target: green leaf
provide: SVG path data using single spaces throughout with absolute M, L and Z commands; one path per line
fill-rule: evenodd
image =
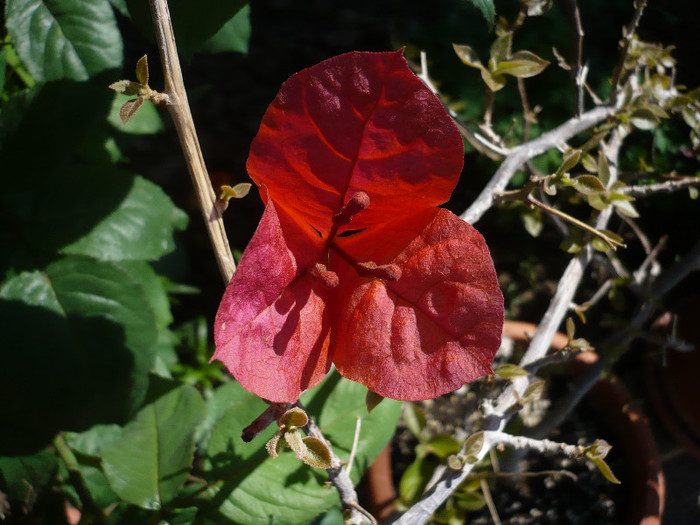
M 62 183 L 51 188 L 38 188 L 24 197 L 23 208 L 16 211 L 16 222 L 22 223 L 20 212 L 26 214 L 20 248 L 26 244 L 31 247 L 33 253 L 50 255 L 55 252 L 77 255 L 87 255 L 102 260 L 155 260 L 172 251 L 175 246 L 173 235 L 176 229 L 183 229 L 187 222 L 187 217 L 157 185 L 141 177 L 109 167 L 101 168 L 77 166 L 56 171 L 50 175 Z
M 3 168 L 0 173 L 4 191 L 12 184 L 26 189 L 28 180 L 36 184 L 56 182 L 55 174 L 50 172 L 59 166 L 76 161 L 76 147 L 87 138 L 101 134 L 109 128 L 104 121 L 115 94 L 103 86 L 98 87 L 86 82 L 60 81 L 36 86 L 10 97 L 0 114 L 0 164 Z M 19 178 L 16 173 L 23 173 Z
M 149 80 L 149 75 L 147 55 L 143 55 L 138 61 L 136 67 L 136 72 L 135 72 L 137 80 L 140 84 L 144 86 L 148 86 Z
M 82 81 L 106 70 L 119 68 L 122 64 L 123 48 L 121 37 L 111 6 L 107 0 L 92 0 L 88 2 L 80 0 L 8 0 L 6 6 L 6 20 L 8 31 L 18 54 L 33 77 L 38 81 L 51 81 L 65 78 Z
M 606 157 L 602 151 L 599 154 L 597 168 L 598 166 L 598 175 L 600 178 L 600 180 L 605 187 L 607 187 L 610 181 L 610 170 L 608 162 Z
M 301 427 L 305 426 L 308 422 L 308 416 L 301 408 L 297 407 L 293 407 L 281 416 L 279 422 L 280 427 Z
M 488 22 L 489 26 L 493 26 L 496 14 L 494 5 L 493 0 L 468 0 L 468 2 L 475 6 L 479 10 L 486 21 Z
M 521 78 L 528 78 L 536 75 L 543 71 L 549 64 L 549 61 L 543 59 L 531 52 L 527 51 L 518 51 L 507 60 L 500 62 L 493 73 L 499 75 L 509 75 Z
M 445 460 L 448 456 L 459 453 L 460 448 L 460 443 L 455 437 L 449 434 L 439 434 L 431 438 L 431 439 L 426 443 L 428 450 L 440 458 Z
M 539 236 L 543 228 L 542 214 L 538 208 L 528 208 L 523 206 L 520 211 L 520 218 L 526 230 L 531 236 L 535 237 Z
M 647 108 L 638 108 L 630 115 L 630 120 L 634 126 L 641 130 L 650 130 L 656 127 L 660 124 L 661 120 L 655 113 Z
M 501 74 L 496 73 L 484 68 L 480 70 L 481 72 L 482 79 L 491 91 L 495 92 L 501 89 L 505 86 L 506 82 L 505 77 Z
M 573 188 L 584 195 L 590 195 L 599 194 L 605 192 L 605 187 L 599 178 L 593 175 L 581 175 L 573 179 Z
M 421 407 L 414 403 L 408 402 L 404 402 L 403 411 L 402 415 L 404 423 L 409 430 L 416 438 L 420 439 L 422 432 L 426 425 L 426 418 L 424 412 Z
M 237 383 L 231 382 L 219 388 L 208 403 L 209 413 L 205 426 L 211 428 L 201 441 L 206 445 L 205 476 L 212 486 L 204 495 L 211 505 L 202 504 L 201 514 L 219 523 L 226 520 L 238 523 L 257 524 L 287 524 L 307 522 L 337 503 L 337 494 L 322 487 L 327 477 L 326 472 L 303 465 L 290 451 L 282 451 L 277 458 L 269 458 L 264 446 L 274 433 L 274 428 L 268 428 L 248 444 L 240 439 L 242 430 L 266 409 L 267 405 L 256 396 L 246 391 Z M 334 453 L 344 460 L 348 458 L 353 439 L 357 415 L 362 416 L 362 429 L 358 443 L 352 476 L 356 482 L 362 473 L 391 438 L 400 410 L 401 403 L 387 399 L 367 415 L 365 405 L 366 388 L 332 373 L 319 385 L 308 391 L 301 397 L 307 412 L 318 424 L 326 438 L 330 440 Z M 226 480 L 217 484 L 217 480 Z
M 453 48 L 455 52 L 461 61 L 465 64 L 471 67 L 479 69 L 484 69 L 484 67 L 475 51 L 471 48 L 473 47 L 467 45 L 453 44 Z
M 435 469 L 435 463 L 424 458 L 418 458 L 410 465 L 405 470 L 399 482 L 399 495 L 402 502 L 408 506 L 412 505 L 420 498 Z
M 89 258 L 71 256 L 53 263 L 43 272 L 25 272 L 7 281 L 0 290 L 0 316 L 4 324 L 0 358 L 4 364 L 0 369 L 0 399 L 14 399 L 13 403 L 4 407 L 4 425 L 11 425 L 15 431 L 0 433 L 0 454 L 7 448 L 30 450 L 45 443 L 59 430 L 83 430 L 96 423 L 123 422 L 134 413 L 144 398 L 148 385 L 148 372 L 153 365 L 158 331 L 156 318 L 143 287 L 136 276 L 119 264 L 99 262 Z
M 302 459 L 307 464 L 315 468 L 327 469 L 332 467 L 332 463 L 331 452 L 328 446 L 321 440 L 312 436 L 303 437 L 303 442 L 306 447 L 306 452 Z
M 43 450 L 35 454 L 23 456 L 0 457 L 0 488 L 10 498 L 21 501 L 33 501 L 51 481 L 58 466 L 56 455 L 47 450 Z
M 374 408 L 386 398 L 370 390 L 368 390 L 365 401 L 368 413 L 371 413 Z
M 217 34 L 227 22 L 233 18 L 248 4 L 247 0 L 200 0 L 196 2 L 189 0 L 170 0 L 168 3 L 179 53 L 189 60 L 195 52 L 201 50 L 205 43 Z M 147 2 L 140 0 L 127 0 L 126 2 L 133 21 L 144 34 L 149 36 L 153 34 L 153 27 L 150 10 Z M 243 24 L 241 19 L 238 24 Z
M 188 476 L 193 461 L 195 429 L 204 418 L 205 405 L 199 393 L 194 387 L 183 385 L 169 392 L 140 410 L 135 419 L 126 426 L 120 439 L 103 450 L 103 469 L 113 489 L 123 500 L 146 509 L 157 509 L 174 498 Z
M 477 456 L 483 448 L 484 441 L 484 437 L 483 432 L 476 432 L 468 437 L 464 445 L 464 456 Z
M 142 97 L 137 98 L 132 100 L 128 100 L 123 103 L 119 111 L 119 115 L 120 119 L 123 124 L 127 124 L 129 121 L 138 111 L 143 105 L 146 99 Z
M 617 200 L 612 200 L 612 204 L 615 208 L 618 213 L 625 216 L 633 218 L 639 217 L 639 214 L 631 202 L 627 200 L 619 200 L 615 199 Z
M 512 33 L 508 32 L 501 36 L 496 39 L 492 45 L 490 49 L 490 60 L 497 64 L 505 60 L 510 50 L 511 46 L 512 37 Z
M 559 176 L 570 171 L 574 167 L 577 165 L 581 157 L 581 149 L 568 149 L 564 154 L 562 163 L 556 172 L 556 175 Z
M 112 489 L 101 467 L 102 450 L 120 438 L 122 434 L 122 428 L 118 425 L 96 425 L 84 432 L 78 434 L 74 433 L 66 433 L 65 438 L 68 445 L 76 454 L 79 469 L 88 490 L 98 506 L 104 508 L 117 502 L 119 499 Z
M 248 53 L 251 30 L 250 21 L 250 5 L 246 5 L 223 25 L 220 30 L 201 46 L 200 50 L 211 53 L 230 52 Z
M 499 367 L 493 372 L 500 377 L 505 379 L 509 379 L 515 377 L 526 376 L 530 374 L 526 370 L 519 366 L 514 364 L 507 364 Z

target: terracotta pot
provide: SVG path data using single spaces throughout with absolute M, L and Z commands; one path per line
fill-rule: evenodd
M 660 525 L 665 499 L 665 482 L 655 442 L 647 420 L 634 402 L 627 388 L 619 381 L 612 379 L 600 379 L 589 393 L 612 429 L 615 439 L 612 445 L 622 448 L 629 476 L 627 483 L 630 508 L 627 513 L 627 522 L 636 525 Z M 394 509 L 391 503 L 397 497 L 392 481 L 390 444 L 365 473 L 365 496 L 363 500 L 368 509 L 380 521 L 390 516 Z M 536 325 L 529 323 L 505 321 L 503 335 L 518 342 L 527 343 L 536 330 Z M 573 374 L 579 374 L 599 358 L 594 352 L 585 352 L 577 356 Z M 558 332 L 553 338 L 551 346 L 553 350 L 561 350 L 567 343 L 567 336 Z
M 670 435 L 693 456 L 700 460 L 700 399 L 700 382 L 697 377 L 700 367 L 700 299 L 696 297 L 677 306 L 674 310 L 678 320 L 676 337 L 685 342 L 694 346 L 692 350 L 683 351 L 673 350 L 662 351 L 658 346 L 649 345 L 645 357 L 645 377 L 652 408 Z M 674 322 L 674 314 L 668 312 L 658 317 L 652 328 L 664 334 L 671 332 Z

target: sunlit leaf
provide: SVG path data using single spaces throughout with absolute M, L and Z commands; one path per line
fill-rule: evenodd
M 505 75 L 509 75 L 521 78 L 528 78 L 536 75 L 543 71 L 549 64 L 549 62 L 528 51 L 519 51 L 511 55 L 508 59 L 503 61 L 498 64 L 494 74 Z
M 88 2 L 77 0 L 8 0 L 6 7 L 7 27 L 18 55 L 36 81 L 48 81 L 64 79 L 85 80 L 103 71 L 118 68 L 122 65 L 123 53 L 122 39 L 111 6 L 107 0 L 92 0 Z

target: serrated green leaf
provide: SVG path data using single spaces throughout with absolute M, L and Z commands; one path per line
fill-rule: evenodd
M 453 48 L 455 52 L 461 61 L 468 66 L 473 67 L 479 69 L 484 69 L 484 67 L 475 51 L 474 51 L 472 47 L 467 45 L 453 44 Z
M 495 15 L 496 14 L 494 5 L 493 0 L 468 0 L 471 4 L 475 6 L 481 13 L 490 26 L 493 26 Z
M 515 377 L 528 376 L 529 372 L 515 364 L 507 364 L 501 366 L 494 370 L 494 373 L 500 377 L 505 379 L 509 379 Z
M 581 175 L 573 179 L 573 188 L 584 195 L 590 195 L 599 194 L 605 192 L 605 187 L 598 177 L 591 175 Z
M 249 5 L 245 5 L 231 18 L 207 41 L 201 46 L 200 51 L 205 51 L 211 53 L 229 52 L 248 53 L 251 32 L 250 19 L 250 9 Z
M 103 71 L 122 67 L 123 47 L 120 33 L 111 6 L 107 0 L 92 0 L 88 2 L 77 0 L 8 0 L 6 6 L 6 24 L 17 53 L 33 77 L 38 81 L 52 81 L 66 78 L 83 81 Z
M 183 385 L 169 392 L 141 409 L 135 419 L 127 425 L 121 438 L 103 450 L 103 467 L 113 489 L 123 500 L 146 509 L 157 509 L 174 498 L 188 476 L 193 461 L 195 428 L 204 418 L 205 406 L 200 394 L 194 387 Z
M 173 237 L 175 230 L 184 228 L 187 222 L 186 216 L 157 185 L 141 177 L 119 170 L 108 168 L 97 169 L 84 167 L 54 173 L 63 183 L 51 192 L 40 192 L 34 196 L 33 213 L 24 230 L 24 236 L 39 254 L 55 250 L 65 254 L 86 255 L 103 260 L 155 260 L 172 251 L 175 246 Z
M 42 444 L 58 430 L 82 430 L 98 422 L 120 422 L 132 415 L 145 396 L 148 385 L 148 373 L 153 365 L 158 329 L 155 316 L 143 287 L 128 270 L 114 263 L 99 262 L 85 257 L 67 257 L 52 264 L 43 272 L 25 272 L 6 282 L 0 290 L 0 317 L 5 323 L 1 355 L 4 365 L 0 372 L 0 397 L 14 400 L 11 406 L 5 406 L 4 423 L 16 429 L 11 433 L 0 433 L 0 454 L 5 448 L 30 448 Z
M 508 75 L 520 78 L 527 78 L 532 77 L 540 73 L 549 65 L 549 61 L 543 59 L 531 52 L 527 51 L 518 51 L 509 58 L 499 63 L 494 71 L 494 75 Z
M 179 51 L 188 61 L 194 53 L 201 50 L 205 43 L 217 34 L 227 22 L 233 18 L 248 4 L 247 0 L 232 0 L 223 2 L 219 0 L 201 0 L 194 2 L 187 0 L 170 0 L 168 3 L 174 32 Z M 144 34 L 149 36 L 153 33 L 151 15 L 148 3 L 140 0 L 125 0 L 133 22 Z

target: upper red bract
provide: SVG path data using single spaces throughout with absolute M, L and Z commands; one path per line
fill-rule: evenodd
M 460 134 L 436 97 L 413 75 L 400 51 L 388 53 L 346 53 L 299 72 L 286 81 L 266 113 L 250 151 L 247 168 L 267 203 L 266 211 L 224 295 L 215 321 L 216 359 L 221 360 L 245 388 L 272 402 L 295 402 L 302 391 L 320 382 L 333 361 L 341 374 L 388 398 L 408 400 L 429 399 L 459 388 L 464 383 L 491 372 L 491 363 L 500 343 L 503 320 L 503 301 L 490 255 L 481 234 L 449 211 L 435 207 L 448 199 L 462 170 L 463 148 Z

